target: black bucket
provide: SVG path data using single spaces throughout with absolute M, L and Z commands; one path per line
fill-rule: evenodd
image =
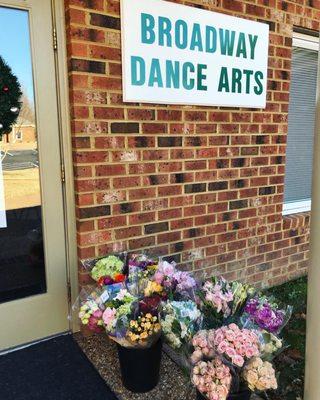
M 251 391 L 247 390 L 245 390 L 238 393 L 230 394 L 227 398 L 227 400 L 250 400 L 251 396 Z M 202 395 L 198 390 L 197 392 L 197 400 L 206 400 L 206 397 Z
M 150 391 L 158 384 L 159 380 L 160 366 L 162 354 L 162 342 L 160 338 L 152 347 L 144 349 L 127 348 L 117 345 L 122 379 L 122 382 L 125 387 L 132 392 L 137 393 L 144 393 Z

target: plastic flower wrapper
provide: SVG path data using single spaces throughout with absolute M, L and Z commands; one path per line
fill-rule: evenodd
M 234 281 L 230 283 L 231 287 L 231 290 L 233 294 L 233 300 L 231 309 L 231 313 L 232 317 L 240 318 L 238 317 L 242 315 L 243 311 L 248 300 L 253 297 L 256 291 L 255 290 L 252 286 L 243 283 L 238 281 Z M 234 322 L 236 321 L 231 321 Z
M 163 287 L 168 296 L 172 300 L 181 300 L 194 299 L 195 295 L 195 291 L 197 287 L 197 282 L 189 272 L 185 271 L 181 271 L 176 268 L 176 263 L 173 262 L 171 263 L 161 260 L 158 267 L 153 279 L 154 281 Z
M 163 304 L 161 315 L 161 322 L 163 334 L 165 340 L 169 346 L 176 350 L 184 351 L 186 347 L 191 339 L 201 326 L 202 316 L 200 311 L 197 307 L 196 303 L 190 300 L 186 301 L 168 301 Z
M 195 387 L 206 399 L 211 400 L 226 400 L 230 391 L 232 380 L 232 375 L 229 367 L 223 363 L 223 361 L 219 357 L 215 357 L 211 360 L 205 360 L 199 361 L 193 366 L 191 376 L 191 380 Z
M 254 289 L 249 286 L 236 281 L 230 283 L 222 277 L 214 277 L 205 281 L 202 287 L 198 292 L 198 299 L 200 307 L 204 315 L 204 325 L 207 329 L 216 327 L 233 322 L 237 323 L 239 319 L 248 298 L 254 293 Z
M 146 253 L 132 253 L 128 255 L 128 260 L 129 278 L 131 270 L 138 270 L 140 273 L 141 277 L 148 278 L 152 277 L 156 271 L 158 267 L 159 261 L 159 257 L 153 256 Z
M 143 296 L 145 290 L 156 271 L 158 267 L 159 259 L 158 257 L 151 256 L 145 253 L 131 253 L 128 257 L 128 272 L 127 287 L 129 291 L 133 294 L 137 296 Z
M 259 341 L 259 337 L 255 331 L 247 329 L 242 329 L 237 325 L 233 323 L 227 326 L 223 326 L 217 329 L 203 330 L 199 331 L 192 339 L 193 352 L 190 358 L 191 364 L 195 366 L 204 361 L 206 362 L 217 358 L 221 360 L 223 364 L 229 368 L 232 378 L 229 389 L 231 393 L 238 393 L 239 391 L 247 389 L 247 385 L 243 378 L 242 373 L 244 368 L 251 359 L 260 356 Z
M 90 259 L 82 261 L 82 265 L 85 270 L 89 271 L 93 280 L 97 282 L 100 286 L 104 286 L 108 285 L 117 284 L 124 282 L 126 278 L 126 269 L 127 255 L 126 251 L 121 253 L 117 253 L 111 254 L 95 259 Z
M 126 289 L 122 289 L 115 297 L 106 303 L 106 308 L 102 317 L 106 331 L 110 338 L 123 347 L 134 348 L 144 348 L 149 347 L 161 336 L 161 327 L 158 315 L 158 309 L 162 298 L 145 298 L 140 300 L 134 296 Z
M 106 332 L 112 339 L 116 340 L 125 337 L 129 318 L 132 311 L 132 306 L 135 301 L 137 301 L 136 297 L 131 295 L 126 289 L 121 289 L 117 294 L 109 299 L 105 304 L 105 309 L 102 316 L 103 321 Z
M 260 331 L 257 332 L 257 333 L 260 339 L 260 348 L 261 358 L 265 361 L 270 361 L 272 360 L 282 352 L 286 347 L 285 347 L 282 339 L 271 333 L 264 330 Z
M 267 361 L 263 361 L 260 357 L 255 357 L 248 361 L 243 370 L 242 375 L 244 380 L 247 384 L 249 388 L 252 392 L 260 392 L 272 389 L 276 390 L 278 386 L 274 368 L 271 363 Z
M 76 303 L 73 306 L 73 311 L 78 311 L 78 315 L 82 325 L 87 326 L 89 330 L 90 330 L 96 333 L 101 333 L 104 331 L 102 317 L 104 309 L 105 309 L 103 301 L 101 299 L 102 290 L 93 286 L 88 286 L 81 291 Z
M 232 306 L 234 298 L 231 285 L 224 278 L 220 277 L 215 277 L 211 279 L 206 281 L 205 281 L 201 289 L 199 290 L 198 295 L 200 303 L 200 308 L 204 315 L 204 326 L 207 328 L 214 328 L 219 326 L 223 324 L 224 320 L 231 316 L 232 312 Z
M 192 343 L 194 350 L 191 356 L 191 362 L 194 364 L 199 361 L 206 358 L 211 358 L 215 355 L 218 355 L 222 357 L 228 362 L 235 367 L 242 368 L 247 360 L 260 355 L 259 344 L 259 337 L 253 330 L 242 328 L 233 323 L 227 326 L 223 326 L 217 329 L 205 330 L 200 331 L 192 338 Z
M 253 328 L 259 328 L 268 332 L 275 334 L 279 334 L 283 328 L 287 323 L 291 317 L 292 313 L 292 307 L 288 305 L 285 309 L 280 309 L 277 303 L 276 303 L 271 299 L 265 296 L 256 296 L 249 300 L 244 308 L 244 312 L 241 318 L 241 321 L 244 327 Z

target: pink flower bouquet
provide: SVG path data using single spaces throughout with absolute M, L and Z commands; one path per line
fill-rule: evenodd
M 198 391 L 207 399 L 226 399 L 229 393 L 237 393 L 244 389 L 254 391 L 259 391 L 271 389 L 275 389 L 277 386 L 274 369 L 270 363 L 261 359 L 260 354 L 260 346 L 259 335 L 253 330 L 241 328 L 237 325 L 233 323 L 217 329 L 205 330 L 199 331 L 192 339 L 193 352 L 191 355 L 191 364 L 193 365 L 192 380 Z M 218 377 L 213 366 L 223 366 L 224 373 Z M 216 397 L 218 389 L 215 385 L 218 385 L 221 397 Z M 215 377 L 212 384 L 211 377 Z M 223 376 L 226 380 L 221 380 Z
M 230 283 L 222 277 L 215 277 L 206 281 L 205 281 L 202 287 L 198 292 L 198 299 L 200 308 L 204 315 L 204 325 L 207 329 L 219 327 L 219 326 L 233 322 L 238 322 L 239 319 L 247 300 L 253 293 L 253 288 L 236 281 Z
M 181 271 L 176 268 L 176 264 L 174 262 L 170 263 L 166 261 L 161 261 L 155 274 L 153 278 L 155 282 L 164 287 L 164 289 L 171 300 L 186 300 L 194 298 L 194 292 L 197 287 L 196 281 L 189 272 L 185 271 Z
M 215 358 L 211 361 L 200 361 L 193 367 L 192 374 L 192 381 L 194 385 L 200 393 L 210 400 L 226 400 L 231 387 L 232 376 L 229 367 L 224 364 L 219 358 Z

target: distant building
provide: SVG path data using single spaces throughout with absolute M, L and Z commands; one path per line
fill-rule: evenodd
M 23 121 L 23 122 L 18 119 L 17 123 L 13 126 L 12 131 L 8 134 L 4 135 L 2 139 L 3 144 L 27 144 L 36 143 L 37 137 L 36 127 L 34 123 L 30 121 Z

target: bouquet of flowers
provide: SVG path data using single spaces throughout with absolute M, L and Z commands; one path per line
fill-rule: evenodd
M 252 296 L 253 290 L 250 286 L 237 282 L 230 283 L 222 277 L 216 277 L 206 281 L 198 293 L 200 307 L 204 315 L 204 323 L 207 328 L 217 327 L 230 322 L 237 321 L 249 296 Z
M 78 314 L 81 324 L 85 326 L 90 330 L 95 333 L 100 333 L 104 331 L 102 317 L 103 312 L 105 308 L 103 301 L 101 297 L 103 297 L 103 289 L 99 287 L 89 286 L 82 289 L 77 300 L 71 309 Z
M 83 325 L 88 326 L 89 330 L 93 331 L 95 333 L 99 333 L 103 332 L 103 323 L 102 318 L 103 312 L 99 307 L 96 302 L 95 302 L 91 300 L 88 300 L 82 304 L 80 308 L 79 315 L 80 320 Z
M 192 374 L 192 382 L 197 389 L 202 395 L 211 400 L 226 400 L 230 390 L 232 379 L 230 368 L 224 364 L 220 359 L 216 357 L 210 361 L 200 361 L 193 367 Z
M 126 277 L 124 273 L 124 268 L 125 264 L 123 260 L 119 257 L 115 255 L 110 255 L 100 259 L 96 261 L 91 271 L 91 276 L 100 286 L 109 285 L 120 283 L 125 281 Z
M 277 388 L 277 383 L 274 369 L 270 363 L 261 359 L 259 335 L 254 330 L 242 328 L 233 323 L 217 329 L 205 330 L 200 331 L 192 338 L 193 352 L 190 359 L 193 366 L 192 373 L 192 381 L 200 393 L 207 399 L 226 399 L 229 393 L 238 393 L 243 390 L 260 391 Z
M 162 286 L 170 299 L 180 300 L 187 299 L 194 299 L 194 292 L 197 286 L 196 282 L 189 272 L 184 271 L 180 271 L 176 268 L 176 264 L 174 262 L 170 263 L 166 261 L 161 261 L 156 272 L 155 272 L 153 280 L 157 283 Z
M 141 300 L 129 293 L 128 289 L 121 289 L 117 295 L 112 299 L 106 302 L 104 311 L 102 317 L 105 329 L 109 337 L 124 347 L 140 347 L 142 348 L 151 346 L 160 336 L 161 332 L 161 326 L 159 320 L 158 306 L 160 302 L 150 303 L 147 298 Z
M 261 358 L 264 360 L 271 360 L 281 352 L 284 348 L 283 340 L 271 333 L 264 330 L 260 332 L 261 338 L 260 350 L 261 354 Z
M 243 367 L 245 361 L 255 356 L 260 355 L 259 348 L 259 336 L 252 330 L 239 328 L 235 323 L 216 329 L 199 331 L 194 337 L 192 341 L 194 351 L 191 357 L 192 362 L 198 361 L 207 356 L 211 357 L 215 354 L 222 356 L 229 362 L 235 366 L 239 367 Z
M 274 302 L 269 299 L 265 296 L 256 296 L 249 300 L 244 308 L 244 312 L 241 319 L 243 326 L 255 327 L 266 331 L 275 334 L 279 334 L 282 329 L 286 324 L 290 318 L 292 313 L 292 307 L 289 306 L 285 309 L 279 309 L 279 306 Z
M 271 363 L 267 361 L 263 361 L 260 357 L 254 357 L 247 363 L 243 370 L 242 375 L 249 388 L 252 392 L 259 391 L 264 391 L 272 389 L 277 389 L 277 381 L 275 375 L 275 371 Z
M 128 258 L 128 262 L 129 276 L 135 272 L 137 272 L 139 276 L 145 278 L 149 278 L 153 276 L 156 271 L 158 267 L 159 260 L 158 257 L 153 257 L 143 253 L 139 254 L 131 253 Z
M 152 257 L 145 254 L 139 254 L 131 253 L 128 258 L 128 272 L 127 287 L 129 291 L 137 296 L 143 295 L 147 287 L 150 283 L 152 278 L 156 271 L 158 267 L 158 260 L 156 257 Z M 148 296 L 152 293 L 150 286 L 149 286 L 147 290 Z M 158 290 L 154 290 L 153 293 L 161 292 L 162 287 L 160 291 L 158 287 Z
M 201 324 L 201 313 L 198 309 L 196 304 L 193 301 L 189 300 L 187 301 L 168 301 L 163 305 L 161 323 L 164 337 L 167 343 L 174 349 L 178 350 L 187 345 L 190 341 L 194 334 L 198 331 Z

